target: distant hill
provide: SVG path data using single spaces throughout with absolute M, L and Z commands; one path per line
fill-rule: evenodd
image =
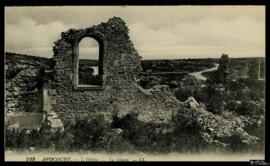
M 219 63 L 219 58 L 191 59 L 187 58 L 189 59 L 163 59 L 145 60 L 141 60 L 142 67 L 144 72 L 150 71 L 151 73 L 168 72 L 177 72 L 186 73 L 198 71 L 213 67 L 214 67 L 214 63 Z M 7 64 L 8 63 L 13 62 L 20 62 L 20 61 L 31 65 L 43 67 L 48 68 L 46 67 L 51 66 L 54 64 L 53 63 L 52 59 L 48 58 L 34 56 L 21 54 L 11 53 L 7 52 L 5 55 Z M 264 57 L 256 57 L 252 58 L 230 58 L 230 62 L 232 66 L 237 66 L 241 64 L 240 66 L 242 66 L 247 63 L 251 63 L 255 60 L 259 60 L 262 62 L 262 66 L 264 66 Z M 98 66 L 98 60 L 80 59 L 80 62 L 79 62 L 81 66 Z M 261 68 L 262 72 L 261 72 L 264 76 L 264 67 Z
M 92 60 L 84 59 L 80 59 L 79 61 L 80 65 L 84 65 L 83 66 L 85 65 L 90 66 L 98 66 L 98 60 Z
M 15 61 L 13 62 L 23 61 L 31 63 L 36 63 L 40 62 L 48 65 L 52 63 L 52 60 L 49 58 L 35 56 L 29 55 L 21 54 L 6 52 L 5 55 L 5 60 L 8 61 Z

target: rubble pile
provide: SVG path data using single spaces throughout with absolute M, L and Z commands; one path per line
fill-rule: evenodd
M 59 118 L 55 112 L 51 111 L 52 112 L 48 112 L 45 116 L 44 114 L 45 119 L 43 125 L 43 130 L 44 128 L 46 132 L 54 133 L 57 132 L 64 132 L 64 126 L 62 122 Z
M 225 148 L 231 145 L 233 140 L 232 137 L 236 137 L 241 143 L 246 144 L 253 144 L 257 142 L 258 138 L 247 133 L 244 129 L 244 122 L 242 122 L 240 118 L 225 118 L 221 115 L 217 115 L 207 111 L 200 106 L 193 97 L 190 97 L 185 103 L 182 109 L 180 109 L 177 115 L 178 120 L 185 119 L 185 123 L 190 126 L 199 128 L 199 131 L 202 137 L 206 142 L 219 145 Z M 188 124 L 186 121 L 188 118 Z

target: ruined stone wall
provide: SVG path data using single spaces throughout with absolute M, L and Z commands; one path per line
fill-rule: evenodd
M 10 53 L 6 53 L 5 68 L 5 109 L 6 113 L 23 112 L 42 112 L 42 81 L 41 83 L 42 72 L 40 71 L 50 68 L 50 61 L 47 59 L 38 58 L 30 56 L 16 54 Z
M 260 65 L 261 61 L 260 63 L 259 59 L 255 59 L 253 62 L 249 62 L 248 67 L 248 77 L 252 80 L 258 80 L 260 77 Z
M 101 114 L 110 122 L 113 113 L 117 113 L 119 116 L 124 115 L 130 112 L 138 112 L 140 120 L 147 121 L 155 121 L 166 122 L 171 119 L 173 112 L 178 109 L 179 103 L 175 97 L 168 91 L 162 87 L 147 91 L 141 88 L 137 83 L 138 75 L 141 70 L 140 57 L 134 47 L 128 36 L 128 29 L 122 19 L 114 17 L 110 19 L 106 23 L 102 23 L 97 26 L 93 26 L 89 28 L 77 30 L 72 29 L 66 32 L 62 33 L 61 38 L 55 42 L 53 60 L 55 61 L 54 74 L 55 83 L 51 85 L 51 89 L 55 89 L 55 93 L 52 97 L 52 108 L 66 124 L 75 122 L 79 118 L 90 118 Z M 78 87 L 76 82 L 78 62 L 77 48 L 79 41 L 86 36 L 95 38 L 99 43 L 102 54 L 100 58 L 102 61 L 102 74 L 103 82 L 100 88 L 86 89 Z
M 7 92 L 6 103 L 6 111 L 7 113 L 24 112 L 42 112 L 42 100 L 41 91 L 26 92 L 22 92 L 24 91 L 16 88 L 18 87 L 15 87 L 15 90 L 13 89 L 5 91 Z
M 219 67 L 216 74 L 217 74 L 216 79 L 217 79 L 217 83 L 223 83 L 221 84 L 226 85 L 228 81 L 228 76 L 229 72 L 228 69 L 229 59 L 227 54 L 222 54 L 221 59 L 220 57 Z

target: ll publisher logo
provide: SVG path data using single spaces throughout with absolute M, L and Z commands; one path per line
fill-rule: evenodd
M 270 165 L 270 163 L 268 163 L 263 160 L 250 160 L 250 164 L 253 165 Z

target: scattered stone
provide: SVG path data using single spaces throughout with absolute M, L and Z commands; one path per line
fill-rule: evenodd
M 123 130 L 120 128 L 115 128 L 117 129 L 113 129 L 115 133 L 117 133 L 119 135 L 123 133 Z
M 31 134 L 31 130 L 27 129 L 29 130 L 26 130 L 25 134 Z
M 37 148 L 34 147 L 30 147 L 30 150 L 33 151 Z
M 19 123 L 16 123 L 12 124 L 8 126 L 7 125 L 7 130 L 14 131 L 16 132 L 20 130 L 20 124 Z
M 186 108 L 188 109 L 183 109 L 178 112 L 177 116 L 179 119 L 179 121 L 183 121 L 183 119 L 188 119 L 194 122 L 189 122 L 190 124 L 195 125 L 198 127 L 204 140 L 209 143 L 214 142 L 222 146 L 227 147 L 228 145 L 233 143 L 231 139 L 227 139 L 234 135 L 241 139 L 244 143 L 249 144 L 253 144 L 257 142 L 258 138 L 249 134 L 245 131 L 244 131 L 241 120 L 236 118 L 223 118 L 223 116 L 214 114 L 205 110 L 201 108 L 200 109 L 196 109 Z M 188 106 L 183 105 L 186 107 Z M 182 124 L 185 125 L 187 124 Z
M 64 126 L 62 122 L 55 112 L 52 111 L 50 112 L 45 115 L 45 119 L 43 125 L 43 127 L 47 133 L 48 132 L 54 133 L 58 131 L 60 132 L 64 132 Z
M 214 130 L 214 129 L 210 127 L 208 128 L 207 129 L 211 132 L 215 131 Z
M 190 108 L 194 109 L 198 109 L 196 108 L 200 105 L 199 104 L 194 98 L 195 97 L 190 97 L 184 102 L 187 103 L 188 103 Z

